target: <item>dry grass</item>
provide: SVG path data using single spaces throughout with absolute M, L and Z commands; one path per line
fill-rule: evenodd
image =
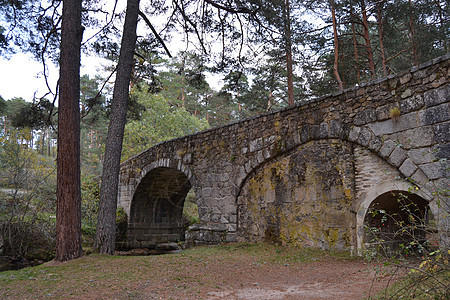
M 181 253 L 155 256 L 111 256 L 91 255 L 67 262 L 61 263 L 50 262 L 43 265 L 18 271 L 9 271 L 0 273 L 0 299 L 26 299 L 47 298 L 66 299 L 70 298 L 87 299 L 239 299 L 238 292 L 243 289 L 256 288 L 268 291 L 281 291 L 287 287 L 312 284 L 321 280 L 334 282 L 333 287 L 340 293 L 341 283 L 350 286 L 349 281 L 367 278 L 361 284 L 370 285 L 373 272 L 369 271 L 361 260 L 352 258 L 346 255 L 330 255 L 322 251 L 314 250 L 301 250 L 296 248 L 275 246 L 264 244 L 234 244 L 211 247 L 199 247 L 187 250 Z M 354 277 L 347 279 L 338 272 Z M 361 286 L 355 285 L 355 289 L 361 293 Z

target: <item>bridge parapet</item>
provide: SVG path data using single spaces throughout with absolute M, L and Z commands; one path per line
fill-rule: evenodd
M 306 103 L 159 144 L 123 163 L 121 168 L 118 204 L 131 216 L 135 193 L 142 180 L 153 170 L 159 168 L 169 168 L 177 170 L 184 174 L 194 190 L 199 208 L 200 223 L 191 229 L 188 238 L 194 243 L 245 240 L 251 235 L 257 240 L 267 238 L 271 221 L 267 211 L 261 212 L 268 207 L 278 207 L 269 213 L 275 216 L 276 234 L 288 235 L 287 240 L 302 240 L 315 246 L 346 248 L 361 247 L 356 241 L 363 235 L 358 230 L 358 210 L 365 195 L 375 188 L 375 184 L 367 184 L 368 178 L 357 176 L 359 166 L 345 163 L 357 161 L 355 154 L 362 149 L 380 160 L 377 167 L 389 170 L 397 175 L 383 179 L 394 181 L 401 177 L 408 180 L 418 187 L 431 203 L 436 197 L 437 191 L 448 190 L 449 182 L 449 171 L 444 161 L 449 159 L 450 89 L 449 56 L 445 56 L 396 76 L 392 76 Z M 321 180 L 331 182 L 327 185 L 301 182 L 302 174 L 323 168 L 327 160 L 320 160 L 317 155 L 325 156 L 333 151 L 314 152 L 317 147 L 321 149 L 332 149 L 326 147 L 339 147 L 345 150 L 333 152 L 343 169 L 327 176 L 325 170 L 320 171 Z M 321 211 L 325 217 L 316 215 L 311 211 L 293 212 L 300 220 L 309 214 L 310 218 L 324 218 L 321 222 L 297 221 L 287 218 L 289 224 L 300 223 L 292 230 L 286 229 L 280 217 L 293 209 L 291 203 L 299 202 L 320 204 L 334 209 Z M 435 215 L 443 216 L 448 210 L 448 194 L 443 196 L 445 205 L 432 208 Z M 344 243 L 331 243 L 326 241 L 330 228 L 334 228 L 338 240 L 348 240 Z M 328 195 L 318 198 L 306 191 L 312 187 L 327 191 Z M 308 237 L 308 230 L 303 228 L 302 222 L 323 228 Z M 261 177 L 269 169 L 276 173 L 271 180 Z M 288 187 L 298 193 L 286 195 L 286 191 L 279 192 Z M 311 157 L 302 159 L 298 158 L 299 153 L 308 153 Z M 287 170 L 281 171 L 276 169 L 274 164 L 284 165 Z M 336 210 L 346 212 L 337 217 L 330 217 Z M 334 220 L 339 218 L 344 219 L 344 225 Z M 251 207 L 256 208 L 259 212 L 248 212 Z M 304 231 L 301 237 L 292 232 Z M 263 186 L 257 189 L 252 184 Z M 280 180 L 274 185 L 275 177 Z M 333 169 L 333 162 L 327 167 Z

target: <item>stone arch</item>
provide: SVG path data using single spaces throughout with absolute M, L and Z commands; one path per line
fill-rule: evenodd
M 352 143 L 338 139 L 318 139 L 294 146 L 283 152 L 279 151 L 274 155 L 261 163 L 248 174 L 238 190 L 236 199 L 237 211 L 238 237 L 254 241 L 262 239 L 277 243 L 292 242 L 325 249 L 345 250 L 351 247 L 350 226 L 344 226 L 344 223 L 353 223 L 353 216 L 349 209 L 341 208 L 350 206 L 348 199 L 351 192 L 351 185 L 350 176 L 343 176 L 347 172 L 352 172 L 350 158 L 352 151 Z M 336 167 L 332 172 L 333 176 L 324 175 L 330 172 L 328 168 L 332 162 L 332 157 L 336 157 Z M 305 162 L 306 157 L 317 157 L 312 161 Z M 316 205 L 311 214 L 311 204 Z M 319 206 L 326 210 L 319 212 Z M 340 208 L 338 213 L 331 212 Z M 320 163 L 316 161 L 320 155 Z M 250 195 L 252 200 L 247 201 Z M 326 225 L 329 220 L 330 226 Z M 313 232 L 308 231 L 313 228 Z
M 418 189 L 410 183 L 403 180 L 398 180 L 391 182 L 386 182 L 376 186 L 367 191 L 361 200 L 356 216 L 357 247 L 360 254 L 364 248 L 365 236 L 365 223 L 367 220 L 367 216 L 370 208 L 378 201 L 380 206 L 375 208 L 384 209 L 389 208 L 394 209 L 398 209 L 393 202 L 395 202 L 399 193 L 405 194 L 411 197 L 411 201 L 413 201 L 421 206 L 426 206 L 430 209 L 432 216 L 437 216 L 438 212 L 437 207 L 432 201 L 432 197 L 428 194 Z
M 191 184 L 192 188 L 196 189 L 197 188 L 195 177 L 191 169 L 187 166 L 179 159 L 162 158 L 147 164 L 141 169 L 136 167 L 136 173 L 134 173 L 133 180 L 128 180 L 124 182 L 119 184 L 119 200 L 118 205 L 124 209 L 128 216 L 128 221 L 130 218 L 130 211 L 133 197 L 137 188 L 148 173 L 157 168 L 170 168 L 175 169 L 185 174 Z
M 239 198 L 243 189 L 250 177 L 267 164 L 283 156 L 289 155 L 294 152 L 301 146 L 313 141 L 330 140 L 336 140 L 353 144 L 355 146 L 360 146 L 368 150 L 397 170 L 404 178 L 408 178 L 417 171 L 421 171 L 407 156 L 407 151 L 393 141 L 377 137 L 368 126 L 350 126 L 338 121 L 332 121 L 328 123 L 324 122 L 319 125 L 305 125 L 298 130 L 281 138 L 273 137 L 265 138 L 276 142 L 264 148 L 264 143 L 265 139 L 259 138 L 259 140 L 263 141 L 263 145 L 255 157 L 251 170 L 246 169 L 243 165 L 240 168 L 240 176 L 237 175 L 235 199 L 237 213 L 237 229 L 239 230 L 240 223 L 239 213 L 240 209 Z M 424 173 L 421 182 L 409 183 L 405 180 L 399 180 L 398 184 L 401 188 L 396 190 L 406 191 L 410 188 L 420 187 L 416 194 L 429 202 L 432 200 L 433 196 L 427 189 L 426 184 L 429 180 Z M 363 229 L 364 215 L 361 221 L 357 214 L 356 218 L 356 240 L 353 245 L 357 246 L 357 249 L 361 249 L 362 242 L 360 234 L 362 227 Z M 431 202 L 430 207 L 433 215 L 438 215 L 438 209 L 434 202 Z M 392 184 L 391 182 L 380 188 L 382 189 Z M 367 209 L 362 202 L 360 209 L 364 208 Z M 355 204 L 358 203 L 359 199 L 355 199 Z
M 376 136 L 368 125 L 355 126 L 351 126 L 340 121 L 334 120 L 327 122 L 323 122 L 318 125 L 305 124 L 298 128 L 282 136 L 272 136 L 265 138 L 259 138 L 251 142 L 263 144 L 249 167 L 240 165 L 239 174 L 236 178 L 235 184 L 238 188 L 236 195 L 236 201 L 239 196 L 240 190 L 254 170 L 259 168 L 266 163 L 297 148 L 302 145 L 312 141 L 331 139 L 335 139 L 353 143 L 362 147 L 366 148 L 384 160 L 390 165 L 398 170 L 406 178 L 410 178 L 414 180 L 414 184 L 418 186 L 425 192 L 431 194 L 426 185 L 430 180 L 408 156 L 407 152 L 401 145 L 390 139 L 385 140 L 383 136 Z
M 192 187 L 191 180 L 185 173 L 169 165 L 168 161 L 164 161 L 163 166 L 154 167 L 155 164 L 148 166 L 144 176 L 139 181 L 134 191 L 130 207 L 129 218 L 127 233 L 127 245 L 132 248 L 141 247 L 154 247 L 159 243 L 173 242 L 184 240 L 185 225 L 182 216 L 184 201 L 187 194 Z

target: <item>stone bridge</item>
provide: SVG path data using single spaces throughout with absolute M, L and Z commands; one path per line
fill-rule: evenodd
M 449 244 L 449 172 L 447 162 L 450 152 L 449 135 L 450 113 L 449 105 L 450 93 L 450 56 L 447 55 L 398 75 L 385 78 L 312 101 L 173 140 L 161 143 L 123 163 L 121 167 L 118 204 L 128 213 L 127 247 L 153 247 L 160 243 L 185 240 L 192 245 L 236 241 L 269 241 L 338 250 L 354 250 L 363 248 L 369 242 L 364 229 L 364 225 L 382 226 L 381 220 L 368 214 L 369 208 L 378 208 L 395 213 L 400 211 L 397 199 L 400 192 L 420 208 L 422 221 L 432 224 L 439 232 L 436 242 Z M 185 230 L 182 218 L 183 202 L 190 189 L 194 191 L 199 214 L 199 222 Z M 389 235 L 389 229 L 382 229 Z

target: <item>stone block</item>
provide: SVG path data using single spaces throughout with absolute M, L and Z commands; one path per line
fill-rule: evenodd
M 199 214 L 200 216 L 208 214 L 210 210 L 209 207 L 203 206 L 199 206 L 198 210 L 199 212 Z
M 431 180 L 440 178 L 444 177 L 445 173 L 444 166 L 440 161 L 436 161 L 438 162 L 434 162 L 427 164 L 420 165 L 419 167 L 424 173 L 427 177 L 427 178 Z
M 396 142 L 395 144 L 392 140 L 388 140 L 384 142 L 379 152 L 380 155 L 385 158 L 389 157 L 389 155 L 393 152 L 396 147 Z
M 424 93 L 424 98 L 425 106 L 428 107 L 434 106 L 445 102 L 449 100 L 450 98 L 450 84 L 448 84 L 444 86 L 437 89 L 431 90 Z
M 404 100 L 400 102 L 400 109 L 402 114 L 410 113 L 410 112 L 419 110 L 421 108 L 424 106 L 424 101 L 422 96 L 420 95 L 416 95 L 416 96 L 405 99 Z
M 227 224 L 227 231 L 230 232 L 236 232 L 237 228 L 237 225 L 235 224 Z
M 265 159 L 269 159 L 271 157 L 271 153 L 270 153 L 269 149 L 265 149 L 264 148 L 263 153 Z
M 356 126 L 352 128 L 351 129 L 349 133 L 348 139 L 353 142 L 356 142 L 358 139 L 361 129 L 360 127 L 356 127 Z
M 319 137 L 322 139 L 328 138 L 329 133 L 328 132 L 329 128 L 328 130 L 328 123 L 326 122 L 322 122 L 319 126 Z
M 221 215 L 219 214 L 213 214 L 211 218 L 211 221 L 215 223 L 219 223 L 220 221 Z
M 259 138 L 250 142 L 250 144 L 249 148 L 250 152 L 254 152 L 262 149 L 263 147 L 263 138 Z
M 191 164 L 192 162 L 192 153 L 186 153 L 183 157 L 183 162 L 186 164 Z
M 447 103 L 429 108 L 426 109 L 419 112 L 419 117 L 420 125 L 429 125 L 438 123 L 448 121 L 450 120 L 450 108 L 448 103 Z
M 399 78 L 400 82 L 400 84 L 404 85 L 405 84 L 410 81 L 412 77 L 411 73 L 407 72 L 409 73 L 407 73 Z
M 301 140 L 300 135 L 298 130 L 294 130 L 292 134 L 292 138 L 295 146 L 300 144 L 301 142 Z
M 389 111 L 391 106 L 387 105 L 383 105 L 385 106 L 377 107 L 376 110 L 377 120 L 380 121 L 386 120 L 386 119 L 390 118 Z
M 374 109 L 366 109 L 362 111 L 358 113 L 357 113 L 353 121 L 354 125 L 362 125 L 376 121 L 377 117 L 376 110 Z
M 238 239 L 237 234 L 233 233 L 228 233 L 226 236 L 225 242 L 237 242 Z
M 263 140 L 264 147 L 266 147 L 272 144 L 276 141 L 276 136 L 272 135 L 273 136 L 265 137 Z
M 450 143 L 442 143 L 433 147 L 433 153 L 435 157 L 435 159 L 446 159 L 448 164 L 450 160 Z
M 332 138 L 342 138 L 343 136 L 343 126 L 341 122 L 335 120 L 331 120 L 329 126 L 329 137 Z
M 256 156 L 257 158 L 258 164 L 262 164 L 260 163 L 264 162 L 265 159 L 264 158 L 263 151 L 261 150 L 259 151 L 258 151 Z
M 417 127 L 418 123 L 417 118 L 415 113 L 411 113 L 407 114 L 398 116 L 395 120 L 391 119 L 376 122 L 368 124 L 369 128 L 373 131 L 373 133 L 377 136 L 399 132 L 413 128 Z
M 411 89 L 407 89 L 399 96 L 403 99 L 410 97 L 413 95 L 413 91 Z
M 434 88 L 436 88 L 447 83 L 447 79 L 444 77 L 442 77 L 437 80 L 433 81 L 432 86 Z
M 310 125 L 310 136 L 312 140 L 315 140 L 320 139 L 320 126 L 318 125 Z
M 309 125 L 303 125 L 300 130 L 300 138 L 302 143 L 305 143 L 310 140 L 310 138 Z
M 426 76 L 427 75 L 425 70 L 421 70 L 414 72 L 413 77 L 417 80 L 425 78 Z
M 402 174 L 406 176 L 404 177 L 409 177 L 414 174 L 414 173 L 417 169 L 417 166 L 408 158 L 407 158 L 400 167 L 399 169 Z
M 201 193 L 202 197 L 208 198 L 212 197 L 213 189 L 210 187 L 205 187 L 201 189 Z
M 432 162 L 435 159 L 430 148 L 421 148 L 419 149 L 412 149 L 407 152 L 408 156 L 414 164 L 418 165 Z
M 239 177 L 238 175 L 239 179 L 237 183 L 236 181 L 236 184 L 240 184 L 241 181 L 245 178 L 248 173 L 247 171 L 246 173 L 246 170 L 244 166 L 240 166 L 239 169 Z
M 229 217 L 230 224 L 231 223 L 237 223 L 237 215 L 235 214 L 231 214 Z
M 425 186 L 429 181 L 429 180 L 423 171 L 419 168 L 418 168 L 411 177 L 412 181 L 417 184 L 421 186 Z
M 252 169 L 251 163 L 249 160 L 245 165 L 245 172 L 246 174 L 250 173 Z
M 410 149 L 416 147 L 421 147 L 419 148 L 430 146 L 433 144 L 434 138 L 434 134 L 431 126 L 424 126 L 401 132 L 396 135 L 398 141 L 404 149 Z
M 401 148 L 399 147 L 395 147 L 394 151 L 391 153 L 388 159 L 389 162 L 395 166 L 398 167 L 404 162 L 407 156 L 407 152 Z
M 368 147 L 370 149 L 374 151 L 374 152 L 378 152 L 383 144 L 383 140 L 381 138 L 374 136 L 370 139 L 370 141 Z
M 371 131 L 365 127 L 364 126 L 361 130 L 357 141 L 358 141 L 359 144 L 364 146 L 368 146 L 371 139 L 373 135 Z
M 441 123 L 433 126 L 435 141 L 439 143 L 445 142 L 449 142 L 450 140 L 450 122 L 444 122 L 446 123 Z

